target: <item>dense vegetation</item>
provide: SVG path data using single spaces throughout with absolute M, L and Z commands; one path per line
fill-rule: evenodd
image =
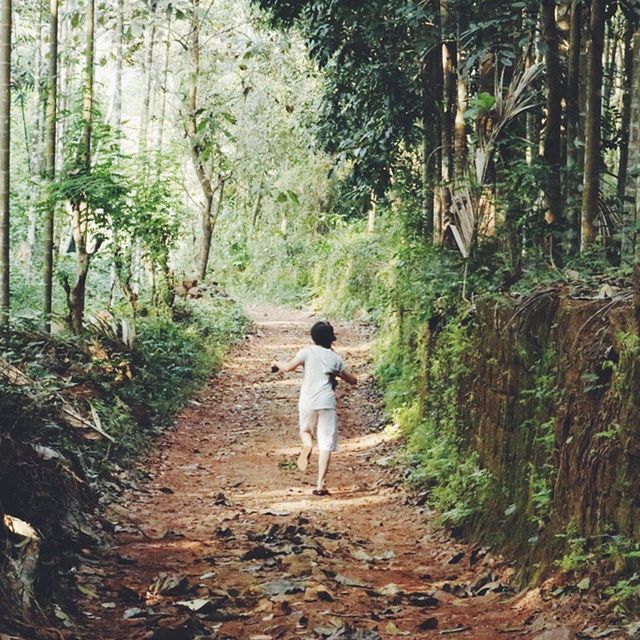
M 0 304 L 5 335 L 4 358 L 38 378 L 39 352 L 30 344 L 72 344 L 82 365 L 101 360 L 86 380 L 107 433 L 129 433 L 135 442 L 141 418 L 132 407 L 154 415 L 148 424 L 162 424 L 212 363 L 201 359 L 201 341 L 212 341 L 217 354 L 247 327 L 236 308 L 215 292 L 218 284 L 240 297 L 301 304 L 312 302 L 333 316 L 368 318 L 380 328 L 377 352 L 389 409 L 408 434 L 410 476 L 452 525 L 463 524 L 482 512 L 491 482 L 490 473 L 462 447 L 463 416 L 457 410 L 478 296 L 527 294 L 542 285 L 580 287 L 591 292 L 627 285 L 637 262 L 637 214 L 640 190 L 640 11 L 635 2 L 599 0 L 431 1 L 225 0 L 42 2 L 1 0 L 0 11 L 0 167 Z M 124 363 L 137 362 L 130 380 L 118 384 L 100 368 L 114 355 L 91 352 L 91 342 L 117 344 Z M 545 500 L 549 485 L 531 479 L 532 504 Z M 59 444 L 46 420 L 34 439 Z M 7 398 L 14 398 L 15 381 L 8 380 Z M 66 385 L 64 370 L 53 387 Z M 13 432 L 4 422 L 0 438 Z

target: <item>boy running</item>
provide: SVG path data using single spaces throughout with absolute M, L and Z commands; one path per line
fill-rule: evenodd
M 352 385 L 358 384 L 356 377 L 349 372 L 341 357 L 332 350 L 332 345 L 337 339 L 331 323 L 321 321 L 314 324 L 311 330 L 311 336 L 315 345 L 301 349 L 290 362 L 274 361 L 271 366 L 273 371 L 291 372 L 303 365 L 304 376 L 300 392 L 299 404 L 300 434 L 303 446 L 297 461 L 298 468 L 302 471 L 307 469 L 313 446 L 313 438 L 316 437 L 319 453 L 319 463 L 317 485 L 313 495 L 329 495 L 324 485 L 332 453 L 337 450 L 337 419 L 335 389 L 337 385 L 336 378 L 340 378 Z

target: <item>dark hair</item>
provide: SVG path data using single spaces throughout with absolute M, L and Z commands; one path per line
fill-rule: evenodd
M 330 349 L 333 342 L 337 340 L 333 327 L 329 322 L 323 321 L 318 321 L 312 327 L 310 333 L 315 344 L 322 346 L 328 349 Z

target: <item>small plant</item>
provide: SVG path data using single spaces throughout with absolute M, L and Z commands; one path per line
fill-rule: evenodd
M 604 590 L 604 594 L 611 599 L 614 604 L 614 611 L 619 614 L 627 614 L 637 612 L 640 607 L 640 574 L 635 573 L 628 578 L 618 580 L 617 582 Z
M 561 559 L 557 563 L 561 571 L 565 573 L 571 573 L 588 568 L 594 561 L 596 557 L 594 553 L 587 550 L 587 539 L 583 537 L 578 536 L 576 526 L 569 526 L 565 534 L 560 534 L 556 537 L 565 539 L 566 551 Z

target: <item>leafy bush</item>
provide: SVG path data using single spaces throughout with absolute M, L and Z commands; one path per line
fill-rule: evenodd
M 143 409 L 147 414 L 147 421 L 156 424 L 162 424 L 181 407 L 197 385 L 220 361 L 226 347 L 245 334 L 250 324 L 239 306 L 229 299 L 217 296 L 181 303 L 179 322 L 163 317 L 151 318 L 139 323 L 136 349 L 140 355 L 140 360 L 131 383 L 121 391 L 122 399 Z
M 366 315 L 377 317 L 384 308 L 384 293 L 389 273 L 385 266 L 388 250 L 380 236 L 357 231 L 350 231 L 338 234 L 327 243 L 324 252 L 318 255 L 313 270 L 311 284 L 314 295 L 314 303 L 332 316 L 351 318 Z

